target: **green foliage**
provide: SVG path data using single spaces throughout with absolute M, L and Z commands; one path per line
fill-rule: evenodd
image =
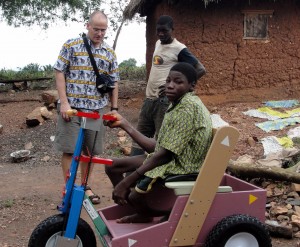
M 14 204 L 14 200 L 8 199 L 10 200 L 2 201 L 0 204 L 0 208 L 11 208 Z
M 53 77 L 54 73 L 53 72 L 53 66 L 51 65 L 42 66 L 42 68 L 39 64 L 31 63 L 22 68 L 18 68 L 18 71 L 2 69 L 0 71 L 0 80 L 4 80 L 21 79 L 31 78 L 48 77 Z
M 13 78 L 15 78 L 16 72 L 16 71 L 11 70 L 1 69 L 0 72 L 0 80 L 9 80 Z
M 90 8 L 96 3 L 98 5 L 102 4 L 100 0 L 88 0 L 84 1 L 78 0 L 30 0 L 32 1 L 24 0 L 2 0 L 0 3 L 0 10 L 2 10 L 1 19 L 5 21 L 10 25 L 19 26 L 23 25 L 27 26 L 31 26 L 34 24 L 38 24 L 44 29 L 48 28 L 49 24 L 59 19 L 64 21 L 68 20 L 77 21 L 83 20 L 89 13 Z M 79 11 L 81 15 L 77 15 L 77 11 Z
M 47 77 L 53 77 L 54 75 L 53 70 L 53 66 L 51 65 L 40 66 L 39 64 L 31 63 L 22 68 L 18 68 L 18 71 L 2 69 L 0 71 L 0 80 L 7 80 L 32 78 Z M 147 73 L 145 64 L 139 67 L 136 66 L 137 61 L 133 58 L 123 61 L 119 66 L 121 80 L 134 80 L 138 81 L 141 80 L 145 81 Z
M 147 72 L 146 71 L 146 67 L 147 66 L 143 65 L 139 67 L 133 66 L 128 67 L 126 66 L 120 66 L 120 74 L 121 80 L 130 80 L 132 81 L 137 80 L 141 80 L 145 81 L 146 79 Z
M 119 67 L 126 67 L 124 68 L 132 67 L 136 67 L 136 63 L 137 63 L 136 59 L 132 58 L 130 58 L 130 59 L 122 61 L 119 65 Z
M 123 26 L 126 26 L 129 22 L 124 19 L 123 14 L 125 8 L 131 0 L 128 0 L 67 0 L 0 0 L 0 21 L 5 21 L 10 25 L 18 27 L 21 26 L 31 26 L 35 24 L 40 26 L 42 29 L 46 29 L 53 23 L 58 20 L 61 20 L 65 22 L 69 21 L 80 22 L 86 22 L 90 14 L 95 10 L 101 10 L 105 12 L 109 19 L 111 28 L 107 34 L 112 37 L 114 35 L 113 49 L 116 49 L 118 38 Z M 142 18 L 137 16 L 131 20 L 137 22 L 144 22 L 146 18 Z

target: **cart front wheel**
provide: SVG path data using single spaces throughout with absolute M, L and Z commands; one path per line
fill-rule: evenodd
M 237 247 L 235 246 L 244 247 L 272 247 L 271 239 L 267 230 L 263 224 L 259 220 L 254 217 L 246 215 L 233 215 L 223 219 L 213 228 L 208 237 L 206 241 L 206 247 Z
M 34 230 L 31 235 L 29 241 L 28 247 L 54 247 L 58 237 L 62 235 L 62 231 L 64 224 L 64 217 L 61 213 L 50 217 L 41 222 Z M 80 240 L 79 241 L 79 247 L 96 247 L 96 241 L 95 236 L 91 228 L 84 220 L 80 218 L 78 223 L 76 239 Z

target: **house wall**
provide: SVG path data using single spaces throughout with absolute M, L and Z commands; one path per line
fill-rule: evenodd
M 156 7 L 154 12 L 147 16 L 147 28 L 146 32 L 147 44 L 147 50 L 146 59 L 148 71 L 150 70 L 153 50 L 157 38 L 155 30 L 156 20 L 160 15 L 165 14 L 172 16 L 174 20 L 174 36 L 188 47 L 199 59 L 207 69 L 207 73 L 198 83 L 197 91 L 206 94 L 226 93 L 231 90 L 278 87 L 300 89 L 300 2 L 289 0 L 268 1 L 264 0 L 253 1 L 231 0 L 221 0 L 217 3 L 211 3 L 205 7 L 202 0 L 186 1 L 181 1 L 176 5 L 170 6 L 165 0 Z M 265 40 L 243 40 L 243 27 L 244 15 L 242 11 L 250 9 L 257 10 L 274 10 L 273 15 L 269 18 L 268 27 L 269 38 Z

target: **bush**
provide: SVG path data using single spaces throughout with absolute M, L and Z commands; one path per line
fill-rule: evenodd
M 135 81 L 140 80 L 145 81 L 146 79 L 146 74 L 147 74 L 146 70 L 146 66 L 145 65 L 141 65 L 143 66 L 137 67 L 129 66 L 131 67 L 122 66 L 118 69 L 120 69 L 120 76 L 121 80 L 128 80 Z
M 48 77 L 53 77 L 54 75 L 53 70 L 53 66 L 51 65 L 41 66 L 37 64 L 31 63 L 22 68 L 18 68 L 18 71 L 2 69 L 0 71 L 0 80 L 4 80 L 23 79 L 29 78 Z

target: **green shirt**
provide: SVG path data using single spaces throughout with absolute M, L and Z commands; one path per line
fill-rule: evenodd
M 159 177 L 164 178 L 168 175 L 198 173 L 211 143 L 212 137 L 212 124 L 210 114 L 198 96 L 193 93 L 186 93 L 176 105 L 170 105 L 170 106 L 165 115 L 159 134 L 155 150 L 156 152 L 161 148 L 165 148 L 173 153 L 173 159 L 168 163 L 157 167 L 145 173 L 146 176 L 153 178 Z M 151 153 L 147 158 L 151 157 Z

